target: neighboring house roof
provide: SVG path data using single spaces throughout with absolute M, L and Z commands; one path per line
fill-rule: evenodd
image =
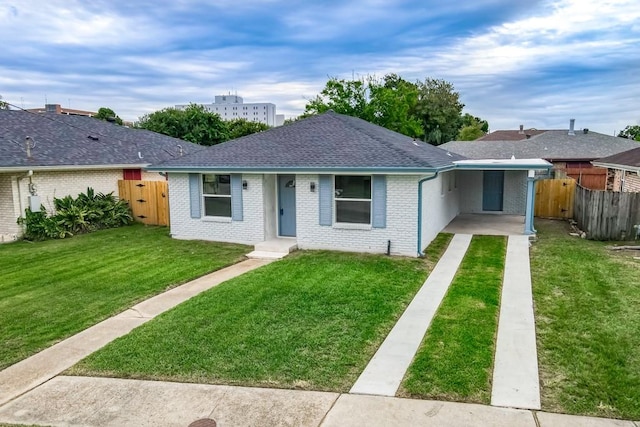
M 592 161 L 593 165 L 607 168 L 634 171 L 640 171 L 640 143 L 636 142 L 637 147 L 633 149 L 617 154 Z
M 430 172 L 454 167 L 452 161 L 465 159 L 460 156 L 354 117 L 339 114 L 329 111 L 290 124 L 240 138 L 210 147 L 200 152 L 152 166 L 149 170 L 186 171 L 198 170 L 253 171 L 294 171 L 371 170 L 407 172 Z
M 74 168 L 117 167 L 127 166 L 142 167 L 177 157 L 182 153 L 189 154 L 202 149 L 202 146 L 146 130 L 128 128 L 90 117 L 52 114 L 10 110 L 0 110 L 0 171 L 13 170 Z M 35 145 L 31 150 L 31 157 L 27 156 L 25 139 L 28 135 Z
M 638 143 L 628 139 L 610 136 L 590 131 L 586 133 L 577 130 L 574 135 L 568 135 L 568 130 L 550 130 L 524 140 L 496 141 L 452 141 L 439 146 L 442 148 L 473 159 L 494 158 L 499 159 L 512 158 L 540 158 L 552 161 L 589 161 L 616 154 L 634 148 Z
M 476 139 L 475 141 L 515 141 L 528 139 L 532 136 L 538 135 L 542 133 L 547 132 L 546 130 L 528 129 L 529 130 L 518 131 L 520 130 L 498 130 L 487 134 L 481 137 Z

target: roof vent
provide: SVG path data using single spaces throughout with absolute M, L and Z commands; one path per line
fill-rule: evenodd
M 575 136 L 574 125 L 575 127 L 575 119 L 570 119 L 570 125 L 568 135 L 573 136 Z
M 86 137 L 94 141 L 98 141 L 99 139 L 99 137 L 94 135 L 89 135 Z
M 589 130 L 588 128 L 584 128 L 583 131 L 584 134 L 588 134 Z
M 524 128 L 523 124 L 520 124 L 519 129 L 519 134 L 524 134 Z

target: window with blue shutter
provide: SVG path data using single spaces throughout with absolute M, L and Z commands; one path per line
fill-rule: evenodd
M 386 228 L 386 204 L 387 206 L 386 176 L 380 175 L 374 175 L 372 183 L 372 228 Z
M 333 221 L 333 214 L 332 210 L 333 200 L 333 196 L 332 175 L 319 175 L 319 225 L 326 226 L 331 226 Z
M 189 174 L 189 183 L 190 205 L 190 210 L 191 218 L 201 218 L 201 205 L 200 182 L 200 174 Z
M 242 221 L 243 217 L 242 182 L 242 174 L 231 174 L 231 216 L 233 221 Z

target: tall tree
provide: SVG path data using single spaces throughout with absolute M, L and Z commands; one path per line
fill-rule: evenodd
M 414 137 L 422 135 L 421 122 L 412 113 L 418 97 L 417 86 L 413 83 L 408 82 L 395 74 L 388 74 L 383 79 L 379 79 L 374 76 L 367 76 L 358 80 L 349 80 L 330 78 L 319 95 L 307 103 L 303 116 L 322 113 L 331 110 L 341 114 L 355 116 L 398 132 Z
M 456 138 L 462 123 L 461 112 L 464 106 L 459 99 L 459 93 L 455 91 L 452 84 L 440 79 L 427 78 L 424 82 L 418 83 L 418 98 L 415 113 L 417 117 L 421 120 L 424 133 L 424 140 L 434 145 L 438 145 Z
M 9 103 L 4 101 L 3 100 L 2 95 L 0 95 L 0 110 L 9 110 L 10 108 Z
M 183 139 L 197 144 L 206 145 L 214 145 L 229 139 L 229 131 L 226 123 L 222 120 L 218 114 L 207 111 L 202 105 L 191 104 L 185 109 L 167 108 L 142 116 L 137 123 L 138 127 L 153 131 L 177 138 Z
M 458 133 L 457 139 L 461 141 L 471 141 L 481 137 L 487 133 L 489 128 L 489 125 L 487 121 L 471 115 L 466 112 L 462 117 L 461 121 L 462 125 Z
M 264 123 L 251 121 L 243 118 L 237 118 L 225 123 L 228 129 L 228 138 L 233 139 L 248 135 L 259 132 L 269 129 L 268 125 Z
M 620 132 L 617 136 L 620 137 L 631 139 L 638 141 L 640 141 L 640 125 L 628 125 L 630 126 L 626 126 L 624 130 Z
M 118 125 L 122 125 L 123 123 L 122 119 L 110 108 L 106 107 L 101 107 L 98 111 L 94 118 L 107 121 L 111 121 L 117 123 Z

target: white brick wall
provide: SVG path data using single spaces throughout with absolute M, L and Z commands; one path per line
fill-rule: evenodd
M 640 177 L 634 172 L 624 171 L 625 176 L 624 177 L 624 185 L 621 191 L 628 192 L 640 192 Z
M 452 220 L 457 216 L 460 210 L 459 205 L 459 195 L 460 191 L 459 172 L 451 171 L 440 174 L 435 178 L 422 183 L 422 236 L 420 244 L 422 249 L 426 248 L 442 229 Z
M 6 174 L 0 174 L 0 243 L 14 241 L 21 232 L 20 226 L 16 223 L 17 217 L 16 210 L 14 207 L 14 195 L 15 179 L 12 175 Z
M 122 170 L 116 170 L 64 171 L 51 171 L 43 172 L 35 171 L 31 177 L 31 181 L 36 187 L 36 192 L 45 208 L 49 211 L 53 210 L 53 199 L 70 195 L 74 197 L 86 191 L 89 186 L 97 192 L 106 193 L 114 192 L 118 196 L 117 181 L 122 178 Z M 20 174 L 6 174 L 0 175 L 0 241 L 9 239 L 15 234 L 21 234 L 22 230 L 16 223 L 17 218 L 25 213 L 20 211 L 27 208 L 30 193 L 28 188 L 29 180 L 24 172 Z M 18 181 L 18 177 L 25 177 Z
M 256 174 L 246 174 L 241 178 L 247 181 L 248 189 L 242 191 L 243 197 L 243 221 L 220 222 L 209 219 L 191 218 L 190 207 L 189 179 L 187 174 L 169 173 L 169 199 L 171 223 L 171 235 L 175 238 L 181 239 L 206 240 L 247 244 L 253 244 L 264 241 L 264 218 L 262 184 L 262 175 Z
M 318 175 L 297 175 L 296 182 L 297 237 L 298 246 L 302 249 L 326 249 L 363 252 L 385 253 L 387 249 L 387 241 L 391 240 L 391 254 L 417 256 L 417 219 L 418 177 L 414 176 L 387 176 L 387 228 L 354 229 L 337 226 L 319 226 L 318 202 L 319 192 L 310 192 L 310 182 L 314 181 L 318 185 Z
M 152 181 L 164 181 L 166 180 L 165 176 L 160 175 L 158 172 L 151 172 L 143 170 L 141 172 L 141 180 Z M 119 179 L 123 178 L 122 173 Z

